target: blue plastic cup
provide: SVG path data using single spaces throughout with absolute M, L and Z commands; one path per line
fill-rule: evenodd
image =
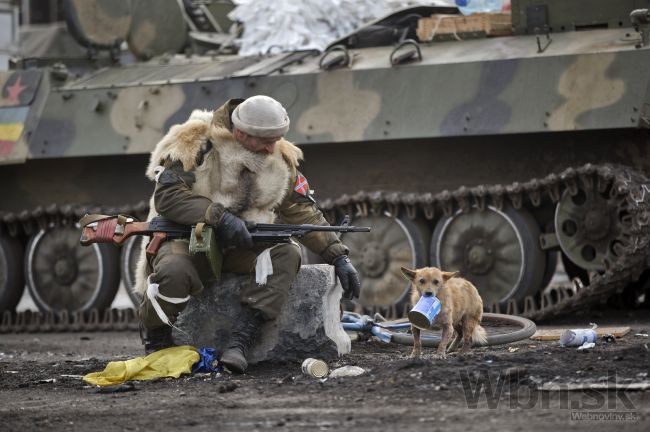
M 412 325 L 421 329 L 429 329 L 441 309 L 441 303 L 436 297 L 430 294 L 424 294 L 413 308 L 408 314 L 408 318 Z

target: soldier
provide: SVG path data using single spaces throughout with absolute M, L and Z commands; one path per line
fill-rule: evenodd
M 173 126 L 152 152 L 147 174 L 156 184 L 152 200 L 150 217 L 160 215 L 178 223 L 189 225 L 204 222 L 214 227 L 220 247 L 224 250 L 223 272 L 251 273 L 251 280 L 241 291 L 242 315 L 234 325 L 230 343 L 220 361 L 232 371 L 241 373 L 247 369 L 246 354 L 262 324 L 277 317 L 302 262 L 298 244 L 279 244 L 270 248 L 254 245 L 244 222 L 272 223 L 279 219 L 284 223 L 328 225 L 322 214 L 317 208 L 306 179 L 297 169 L 303 151 L 283 138 L 289 127 L 289 117 L 279 102 L 267 96 L 255 96 L 245 100 L 231 99 L 214 112 L 195 110 L 185 123 Z M 138 286 L 144 297 L 139 310 L 144 333 L 143 340 L 146 353 L 172 346 L 171 327 L 191 296 L 200 293 L 203 288 L 202 279 L 188 252 L 188 240 L 171 240 L 162 245 L 157 255 L 149 262 L 143 253 L 138 267 Z M 348 250 L 333 232 L 320 232 L 307 234 L 300 242 L 334 266 L 346 298 L 358 297 L 360 289 L 358 274 L 348 258 Z

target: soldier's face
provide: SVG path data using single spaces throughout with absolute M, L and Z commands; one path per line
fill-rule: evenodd
M 275 149 L 276 143 L 283 137 L 256 137 L 245 133 L 235 128 L 234 135 L 236 139 L 243 147 L 252 152 L 258 154 L 267 155 L 273 154 Z

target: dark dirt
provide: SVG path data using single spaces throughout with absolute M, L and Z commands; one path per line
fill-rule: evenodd
M 607 313 L 575 320 L 567 328 L 586 327 L 591 318 L 600 324 L 630 325 L 632 332 L 613 343 L 599 342 L 595 348 L 586 352 L 559 347 L 558 342 L 521 341 L 514 344 L 476 349 L 464 358 L 454 355 L 444 360 L 432 359 L 432 348 L 425 348 L 424 358 L 417 360 L 407 359 L 411 347 L 385 344 L 374 341 L 354 342 L 352 353 L 330 364 L 331 368 L 346 365 L 357 365 L 367 370 L 366 375 L 321 381 L 301 374 L 299 363 L 253 365 L 243 376 L 204 374 L 125 385 L 112 392 L 85 385 L 80 375 L 103 369 L 108 361 L 128 359 L 142 354 L 138 332 L 43 334 L 0 334 L 0 428 L 5 431 L 46 430 L 369 430 L 459 431 L 486 430 L 564 430 L 569 428 L 593 431 L 606 430 L 650 430 L 650 391 L 556 391 L 548 392 L 536 390 L 543 384 L 650 382 L 650 338 L 634 334 L 650 332 L 650 315 L 646 309 L 610 318 Z M 573 420 L 571 414 L 595 412 L 601 418 L 589 420 Z M 601 416 L 614 413 L 628 415 L 626 419 L 606 420 Z M 477 390 L 482 379 L 483 391 Z

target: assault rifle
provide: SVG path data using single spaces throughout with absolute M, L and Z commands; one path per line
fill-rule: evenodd
M 311 232 L 337 232 L 341 233 L 352 232 L 368 232 L 372 229 L 369 227 L 357 227 L 349 225 L 349 217 L 346 215 L 341 225 L 329 226 L 325 226 L 306 224 L 299 225 L 283 224 L 263 224 L 247 223 L 247 228 L 250 232 L 254 242 L 265 243 L 289 243 L 291 237 L 301 238 Z
M 121 246 L 131 235 L 147 235 L 153 237 L 147 248 L 147 254 L 155 255 L 165 239 L 185 238 L 190 239 L 194 231 L 196 237 L 202 237 L 203 224 L 192 226 L 178 224 L 162 217 L 156 217 L 147 222 L 139 222 L 133 217 L 122 215 L 114 216 L 93 214 L 84 216 L 79 222 L 82 229 L 80 244 L 85 246 L 95 243 L 110 243 Z M 372 228 L 349 226 L 349 216 L 346 216 L 340 226 L 325 226 L 306 224 L 299 225 L 283 224 L 259 224 L 247 222 L 247 227 L 254 242 L 259 243 L 288 243 L 292 237 L 300 238 L 311 232 L 369 232 Z

